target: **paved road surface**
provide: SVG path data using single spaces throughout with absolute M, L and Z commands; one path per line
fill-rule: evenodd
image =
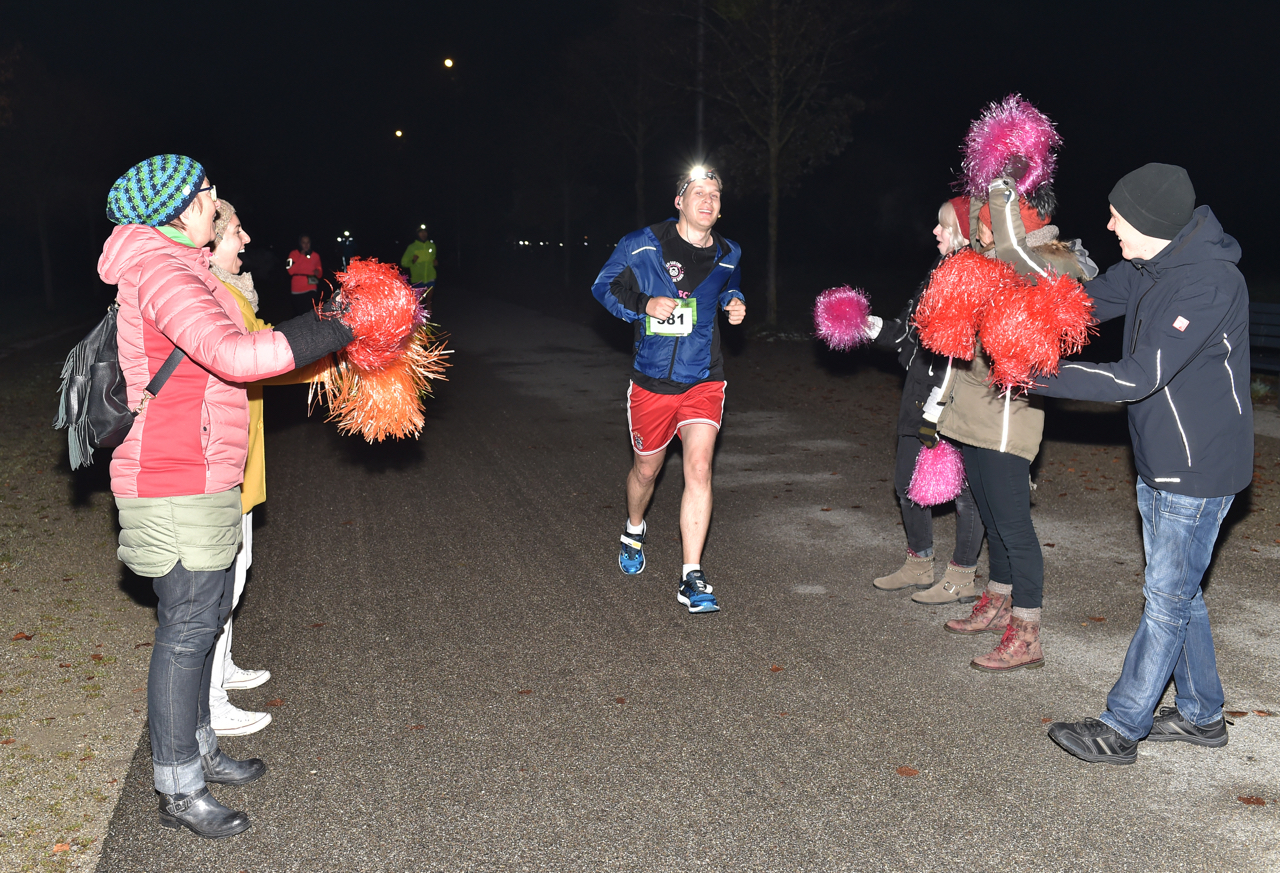
M 487 298 L 456 306 L 447 319 L 458 353 L 420 442 L 369 446 L 297 414 L 301 396 L 290 388 L 268 396 L 269 500 L 235 642 L 238 662 L 272 669 L 270 684 L 232 696 L 243 707 L 271 706 L 276 720 L 264 733 L 222 741 L 233 756 L 262 755 L 272 770 L 259 784 L 215 792 L 253 817 L 252 830 L 215 843 L 158 828 L 144 735 L 104 845 L 100 871 L 637 871 L 1272 870 L 1280 868 L 1280 717 L 1242 716 L 1221 752 L 1180 745 L 1144 747 L 1134 767 L 1088 766 L 1068 757 L 1044 737 L 1044 721 L 1096 714 L 1115 676 L 1141 607 L 1140 550 L 1123 417 L 1082 404 L 1054 406 L 1038 476 L 1035 519 L 1047 549 L 1046 668 L 1004 677 L 974 672 L 967 661 L 996 642 L 948 636 L 940 624 L 966 607 L 927 608 L 870 588 L 870 579 L 897 567 L 903 544 L 890 480 L 898 375 L 871 356 L 822 356 L 805 343 L 742 343 L 730 359 L 726 421 L 716 461 L 716 512 L 704 564 L 725 609 L 717 616 L 689 616 L 677 605 L 679 464 L 669 462 L 650 513 L 649 569 L 623 578 L 614 559 L 624 511 L 626 332 L 548 317 Z M 1209 593 L 1230 707 L 1280 711 L 1277 689 L 1276 498 L 1268 484 L 1240 503 Z M 1271 465 L 1280 443 L 1261 438 L 1259 464 Z M 939 551 L 949 554 L 952 520 L 940 519 Z

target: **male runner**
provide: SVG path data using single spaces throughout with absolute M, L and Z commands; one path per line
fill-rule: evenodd
M 635 354 L 628 397 L 628 414 L 634 458 L 627 480 L 628 517 L 618 560 L 621 571 L 632 576 L 644 570 L 645 514 L 670 441 L 678 433 L 683 444 L 684 489 L 679 517 L 684 561 L 677 598 L 692 613 L 714 613 L 720 609 L 699 563 L 712 511 L 711 466 L 723 409 L 725 383 L 719 343 L 718 308 L 723 308 L 731 325 L 742 323 L 746 310 L 739 284 L 740 246 L 711 230 L 720 215 L 721 182 L 713 168 L 695 167 L 679 181 L 675 201 L 678 217 L 635 231 L 622 238 L 593 285 L 593 294 L 613 315 L 635 324 Z

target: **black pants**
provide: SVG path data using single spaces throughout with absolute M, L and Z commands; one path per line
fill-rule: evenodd
M 295 315 L 302 315 L 313 310 L 319 302 L 320 296 L 319 287 L 305 293 L 290 293 L 292 309 Z
M 987 532 L 991 581 L 1012 585 L 1012 606 L 1022 608 L 1038 608 L 1042 606 L 1043 584 L 1043 553 L 1030 515 L 1030 462 L 1018 456 L 994 450 L 962 445 L 967 478 Z
M 915 436 L 899 435 L 894 480 L 896 492 L 899 499 L 908 548 L 918 555 L 932 555 L 933 541 L 933 509 L 914 503 L 907 495 L 919 452 L 924 446 Z M 956 512 L 956 536 L 952 562 L 959 566 L 970 567 L 976 565 L 983 537 L 983 524 L 967 482 L 955 500 Z

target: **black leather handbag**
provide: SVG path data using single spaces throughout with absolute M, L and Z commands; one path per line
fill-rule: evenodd
M 95 448 L 110 448 L 120 445 L 126 438 L 137 416 L 150 398 L 155 396 L 185 356 L 181 349 L 175 347 L 161 368 L 146 387 L 142 402 L 134 410 L 128 407 L 125 377 L 119 364 L 116 328 L 119 305 L 113 301 L 102 321 L 69 353 L 61 373 L 60 401 L 53 427 L 67 428 L 70 465 L 73 470 L 92 464 L 92 453 Z

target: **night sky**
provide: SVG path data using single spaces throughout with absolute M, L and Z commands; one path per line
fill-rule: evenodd
M 539 182 L 557 178 L 546 156 L 547 107 L 563 97 L 565 52 L 609 23 L 617 6 L 607 1 L 559 0 L 550 3 L 470 2 L 260 4 L 10 3 L 0 13 L 0 48 L 16 40 L 58 81 L 92 105 L 63 119 L 62 146 L 101 205 L 115 176 L 150 154 L 176 150 L 200 159 L 260 245 L 284 254 L 300 231 L 327 241 L 347 229 L 357 237 L 360 253 L 394 259 L 419 222 L 430 221 L 446 263 L 460 240 L 470 267 L 510 241 L 562 225 L 560 202 L 546 202 L 546 222 L 531 222 Z M 854 119 L 854 141 L 843 153 L 810 177 L 783 203 L 782 266 L 817 263 L 844 269 L 856 284 L 860 268 L 928 265 L 934 214 L 960 167 L 958 147 L 969 122 L 987 104 L 1017 90 L 1055 120 L 1064 139 L 1056 182 L 1063 235 L 1081 237 L 1104 268 L 1120 256 L 1106 228 L 1108 190 L 1121 175 L 1151 160 L 1185 165 L 1200 195 L 1244 248 L 1242 267 L 1254 289 L 1276 282 L 1264 270 L 1276 189 L 1273 48 L 1257 2 L 1028 4 L 999 1 L 971 5 L 916 2 L 848 56 L 868 108 Z M 624 151 L 602 146 L 593 155 L 572 221 L 574 234 L 611 242 L 634 225 L 631 166 Z M 650 221 L 670 216 L 668 184 L 692 155 L 691 105 L 675 110 L 670 129 L 651 151 Z M 730 171 L 721 230 L 745 244 L 744 274 L 763 267 L 764 199 L 734 188 Z M 61 285 L 95 282 L 86 239 L 110 233 L 105 218 L 61 215 L 74 242 L 54 270 Z M 30 260 L 29 210 L 12 201 L 0 211 L 5 262 Z M 675 27 L 668 36 L 677 51 L 692 44 L 689 34 Z M 16 172 L 0 153 L 0 175 Z

